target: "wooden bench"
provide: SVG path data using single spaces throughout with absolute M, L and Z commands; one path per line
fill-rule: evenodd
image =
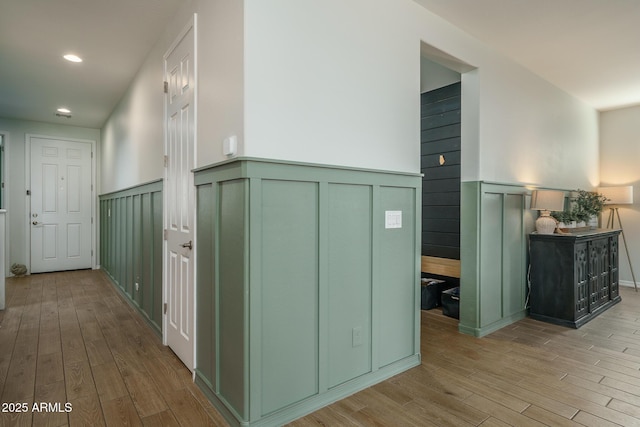
M 449 259 L 429 256 L 421 256 L 421 271 L 424 273 L 457 278 L 460 278 L 460 260 Z

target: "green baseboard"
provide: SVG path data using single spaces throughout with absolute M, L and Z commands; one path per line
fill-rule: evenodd
M 523 311 L 504 317 L 498 321 L 492 324 L 483 327 L 475 328 L 471 328 L 467 326 L 460 324 L 458 330 L 462 333 L 475 336 L 480 338 L 490 334 L 502 328 L 520 320 L 527 317 L 527 311 L 523 309 Z
M 405 371 L 421 365 L 420 355 L 414 355 L 405 359 L 393 363 L 375 372 L 368 373 L 336 387 L 322 394 L 311 397 L 269 414 L 254 422 L 240 421 L 238 415 L 221 396 L 212 391 L 212 385 L 196 371 L 196 377 L 195 381 L 198 386 L 230 425 L 235 426 L 269 427 L 283 425 L 305 416 L 335 402 L 345 398 Z

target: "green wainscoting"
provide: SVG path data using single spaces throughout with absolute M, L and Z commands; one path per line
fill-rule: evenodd
M 372 192 L 370 186 L 342 184 L 328 185 L 328 232 L 325 238 L 328 246 L 327 261 L 328 265 L 327 290 L 328 316 L 327 335 L 337 338 L 325 344 L 328 349 L 327 362 L 330 367 L 328 382 L 328 387 L 333 387 L 372 370 L 371 331 L 372 282 L 373 272 L 371 268 L 372 252 Z M 353 331 L 346 330 L 345 325 L 356 325 L 361 328 L 361 345 L 353 347 Z M 354 268 L 354 266 L 366 266 L 366 268 Z
M 162 322 L 162 181 L 155 182 L 100 196 L 100 266 L 110 277 L 117 287 L 144 316 L 157 331 L 161 332 Z
M 419 364 L 420 175 L 404 174 L 243 158 L 197 170 L 195 176 L 197 191 L 197 233 L 196 382 L 232 425 L 280 425 Z M 402 211 L 402 228 L 385 229 L 385 211 Z
M 530 191 L 521 186 L 481 182 L 462 182 L 461 189 L 461 274 L 460 316 L 459 331 L 481 337 L 526 316 L 528 236 L 534 229 L 533 216 L 528 208 Z

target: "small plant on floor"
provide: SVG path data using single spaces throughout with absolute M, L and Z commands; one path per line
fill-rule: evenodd
M 27 267 L 23 264 L 13 263 L 10 268 L 11 273 L 15 276 L 17 277 L 21 277 L 27 274 Z

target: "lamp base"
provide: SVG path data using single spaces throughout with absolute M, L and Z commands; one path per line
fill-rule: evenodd
M 554 234 L 557 224 L 555 219 L 550 216 L 550 212 L 542 210 L 540 216 L 535 222 L 536 228 L 537 234 Z

